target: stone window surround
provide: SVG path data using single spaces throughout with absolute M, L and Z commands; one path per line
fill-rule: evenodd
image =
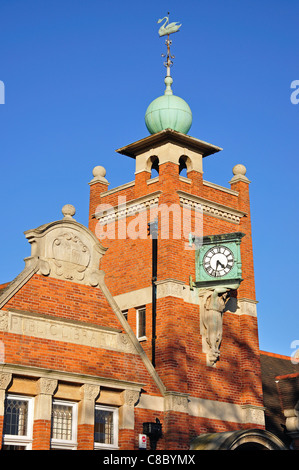
M 34 379 L 39 379 L 40 388 L 39 393 L 43 390 L 49 393 L 49 401 L 52 402 L 53 387 L 60 381 L 64 383 L 75 385 L 80 389 L 80 396 L 73 401 L 79 401 L 79 424 L 93 424 L 93 417 L 90 421 L 90 406 L 94 409 L 94 405 L 107 406 L 115 406 L 119 413 L 119 429 L 135 430 L 135 407 L 146 410 L 161 411 L 175 411 L 189 414 L 190 416 L 221 420 L 239 423 L 252 423 L 264 425 L 264 408 L 251 405 L 232 404 L 197 398 L 177 392 L 169 391 L 164 391 L 163 396 L 154 396 L 142 393 L 145 384 L 117 381 L 106 378 L 94 378 L 84 375 L 53 371 L 46 371 L 40 368 L 8 364 L 1 364 L 0 369 L 0 416 L 4 414 L 4 402 L 6 389 L 9 393 L 13 376 Z M 114 389 L 117 395 L 117 400 L 109 400 L 109 396 L 103 399 L 105 388 Z M 38 410 L 35 402 L 34 418 L 38 420 Z M 43 397 L 48 395 L 41 393 L 34 398 Z M 99 390 L 98 398 L 93 398 Z M 59 398 L 71 398 L 59 396 Z M 14 390 L 14 394 L 19 392 Z
M 146 305 L 140 307 L 136 307 L 136 336 L 138 340 L 139 341 L 143 341 L 147 340 L 146 333 Z M 144 335 L 139 335 L 140 321 L 140 316 L 141 312 L 144 312 L 144 319 L 141 321 L 144 321 Z
M 145 385 L 131 382 L 119 381 L 107 378 L 95 378 L 84 375 L 64 372 L 52 371 L 48 371 L 37 367 L 8 364 L 2 364 L 0 367 L 0 416 L 4 414 L 4 405 L 6 395 L 12 393 L 21 397 L 24 393 L 31 396 L 34 402 L 34 410 L 33 420 L 37 420 L 42 419 L 50 421 L 51 417 L 53 399 L 64 400 L 65 404 L 71 401 L 77 404 L 78 408 L 78 425 L 83 424 L 94 425 L 94 414 L 95 406 L 108 407 L 117 410 L 119 417 L 117 417 L 118 429 L 134 429 L 134 408 L 138 402 L 142 388 Z M 32 383 L 31 388 L 26 390 L 26 379 Z M 77 390 L 71 397 L 70 390 Z M 21 381 L 14 386 L 14 380 Z M 70 387 L 69 390 L 63 390 L 63 387 Z M 59 385 L 63 386 L 62 387 L 59 393 Z M 71 446 L 76 447 L 74 441 Z M 64 444 L 69 443 L 66 440 Z

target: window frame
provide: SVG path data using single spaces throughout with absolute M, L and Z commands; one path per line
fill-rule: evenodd
M 78 403 L 73 401 L 53 399 L 52 403 L 52 414 L 54 405 L 58 405 L 71 406 L 72 408 L 72 439 L 69 440 L 65 439 L 58 439 L 52 437 L 53 429 L 53 413 L 51 416 L 51 449 L 63 450 L 76 450 L 78 446 L 77 436 L 78 432 Z
M 146 308 L 147 307 L 144 306 L 136 308 L 136 336 L 139 341 L 143 341 L 147 340 L 146 331 Z M 144 333 L 143 335 L 139 335 L 140 320 L 139 317 L 140 311 L 144 311 Z
M 5 401 L 4 417 L 3 426 L 4 426 L 5 418 L 6 410 L 6 400 L 9 399 L 14 400 L 25 401 L 28 403 L 27 408 L 27 432 L 26 436 L 10 434 L 4 434 L 4 427 L 3 428 L 3 446 L 9 445 L 16 446 L 23 446 L 27 450 L 32 450 L 33 431 L 34 409 L 34 397 L 12 394 L 6 394 Z
M 113 407 L 105 406 L 100 404 L 96 404 L 95 407 L 95 411 L 97 410 L 101 410 L 111 412 L 113 413 L 113 444 L 101 443 L 95 441 L 95 430 L 94 433 L 94 450 L 101 450 L 106 449 L 115 450 L 119 449 L 118 441 L 119 427 L 119 412 L 118 414 L 119 409 L 117 407 Z

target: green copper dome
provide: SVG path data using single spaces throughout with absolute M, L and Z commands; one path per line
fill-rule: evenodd
M 171 89 L 171 85 L 173 81 L 171 77 L 167 76 L 164 81 L 166 85 L 166 89 L 163 95 L 152 101 L 146 110 L 145 119 L 146 126 L 151 135 L 169 128 L 184 134 L 187 134 L 192 124 L 192 113 L 188 104 L 181 98 L 174 95 Z

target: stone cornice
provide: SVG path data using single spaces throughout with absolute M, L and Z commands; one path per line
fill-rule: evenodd
M 170 142 L 182 147 L 186 147 L 200 154 L 204 157 L 214 154 L 222 150 L 222 148 L 208 143 L 195 138 L 170 129 L 166 129 L 121 148 L 117 149 L 116 152 L 134 158 L 138 155 L 147 151 L 148 150 L 158 147 L 166 143 Z
M 238 191 L 233 190 L 211 182 L 203 180 L 203 185 L 209 187 L 216 189 L 220 191 L 225 192 L 232 195 L 237 196 L 239 195 Z
M 231 222 L 235 224 L 239 224 L 242 217 L 246 216 L 246 213 L 238 210 L 203 198 L 180 190 L 177 191 L 179 196 L 181 205 L 188 206 L 192 209 L 196 209 L 203 212 L 205 214 Z
M 97 377 L 84 374 L 54 370 L 52 369 L 46 369 L 39 367 L 25 365 L 4 363 L 6 364 L 0 364 L 0 374 L 5 373 L 14 374 L 14 375 L 37 378 L 45 378 L 78 384 L 85 384 L 105 386 L 110 388 L 121 389 L 119 390 L 127 389 L 139 391 L 146 385 L 141 383 L 112 379 L 105 377 Z
M 116 187 L 114 188 L 112 188 L 106 191 L 101 193 L 101 197 L 104 197 L 113 194 L 113 193 L 121 191 L 134 186 L 135 185 L 135 181 L 132 181 Z
M 133 200 L 127 201 L 122 204 L 117 205 L 102 211 L 94 214 L 93 217 L 99 220 L 102 224 L 106 224 L 125 217 L 129 217 L 146 210 L 153 206 L 157 205 L 159 201 L 159 197 L 162 192 L 161 191 L 157 191 L 147 195 L 137 198 Z

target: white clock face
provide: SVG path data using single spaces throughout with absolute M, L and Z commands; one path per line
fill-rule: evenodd
M 229 273 L 232 268 L 234 264 L 234 256 L 231 250 L 224 246 L 216 246 L 209 249 L 206 253 L 203 258 L 203 266 L 207 274 L 213 277 L 220 277 L 225 275 Z

